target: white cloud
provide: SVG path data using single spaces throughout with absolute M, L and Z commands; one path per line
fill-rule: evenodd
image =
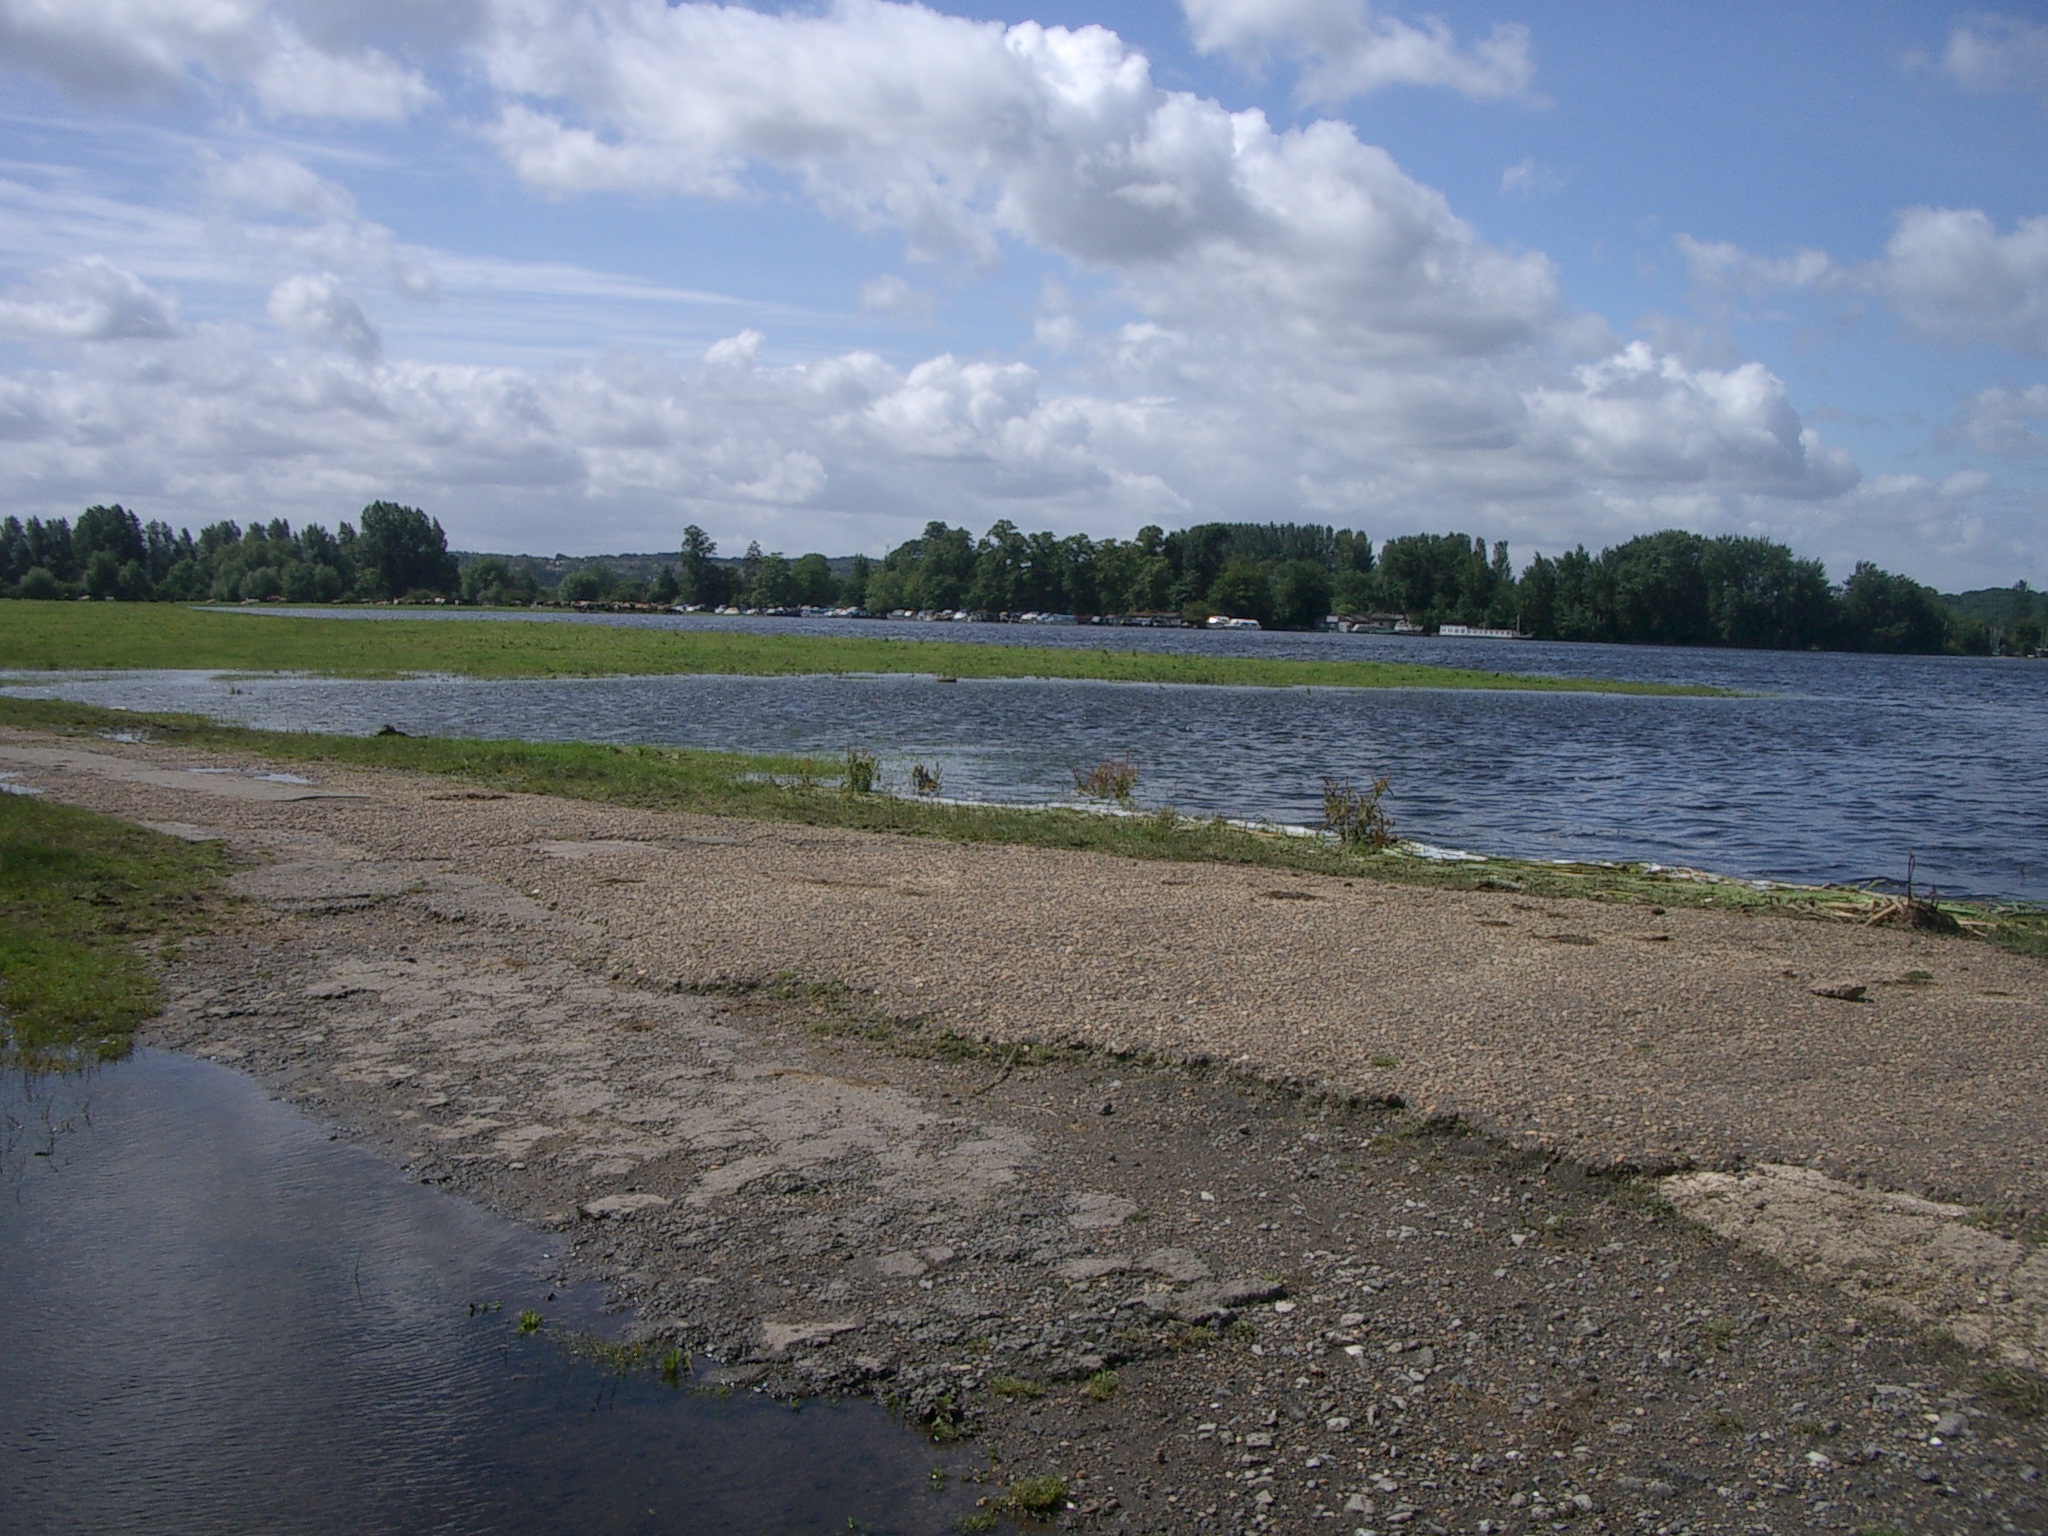
M 1995 386 L 1981 391 L 1969 404 L 1961 416 L 1961 427 L 1971 444 L 1982 451 L 2004 454 L 2031 455 L 2048 451 L 2048 384 L 2034 384 L 2023 389 Z
M 1577 388 L 1535 390 L 1527 398 L 1538 439 L 1602 478 L 1673 485 L 1718 483 L 1734 489 L 1767 491 L 1778 496 L 1832 497 L 1855 486 L 1859 474 L 1847 454 L 1824 448 L 1791 407 L 1783 383 L 1760 364 L 1751 362 L 1730 370 L 1691 369 L 1637 341 L 1611 359 L 1577 369 Z
M 1498 23 L 1487 36 L 1465 47 L 1441 20 L 1426 17 L 1420 25 L 1378 14 L 1368 0 L 1182 0 L 1198 51 L 1223 54 L 1255 68 L 1278 56 L 1301 65 L 1297 94 L 1307 102 L 1333 103 L 1401 84 L 1446 88 L 1478 100 L 1527 97 L 1535 70 L 1526 26 Z
M 2048 25 L 2004 15 L 1983 15 L 1971 17 L 1953 28 L 1940 63 L 1941 72 L 1964 89 L 1979 94 L 2011 92 L 2048 93 Z
M 1687 264 L 1694 283 L 1706 288 L 1750 293 L 1789 288 L 1814 288 L 1831 284 L 1842 276 L 1832 260 L 1824 251 L 1804 247 L 1782 258 L 1759 257 L 1727 242 L 1704 242 L 1681 232 L 1674 242 Z
M 403 119 L 435 98 L 418 71 L 371 47 L 316 45 L 287 11 L 311 10 L 319 21 L 323 6 L 287 7 L 264 0 L 0 0 L 0 63 L 14 71 L 40 74 L 77 95 L 96 100 L 147 101 L 183 96 L 203 77 L 222 85 L 249 84 L 270 115 L 379 120 Z
M 903 278 L 892 273 L 876 277 L 862 286 L 859 296 L 859 306 L 864 312 L 903 316 L 928 316 L 934 307 L 932 295 L 916 288 Z
M 0 333 L 24 339 L 52 341 L 94 341 L 120 339 L 161 339 L 177 335 L 176 300 L 97 256 L 89 256 L 38 272 L 20 287 L 0 297 Z
M 2010 233 L 2001 235 L 1983 211 L 1919 207 L 1903 211 L 1881 260 L 1868 270 L 1867 279 L 1914 326 L 1934 339 L 1955 343 L 1983 343 L 2031 354 L 2048 353 L 2048 216 L 2021 220 Z
M 382 339 L 378 329 L 357 300 L 332 273 L 298 274 L 278 284 L 270 294 L 267 310 L 273 322 L 301 343 L 311 346 L 337 348 L 365 361 L 375 360 L 382 353 Z
M 1500 182 L 1501 194 L 1532 198 L 1554 192 L 1564 186 L 1563 178 L 1550 168 L 1539 163 L 1533 158 L 1526 158 L 1504 169 Z

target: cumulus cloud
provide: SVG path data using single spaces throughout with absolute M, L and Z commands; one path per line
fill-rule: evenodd
M 1852 488 L 1860 476 L 1848 454 L 1824 448 L 1789 403 L 1783 383 L 1758 362 L 1727 370 L 1691 369 L 1638 341 L 1610 359 L 1578 369 L 1576 387 L 1533 390 L 1527 400 L 1538 439 L 1602 478 L 1676 485 L 1713 482 L 1785 496 L 1831 497 Z
M 274 323 L 298 341 L 308 346 L 336 348 L 365 361 L 373 361 L 382 353 L 382 339 L 378 329 L 357 300 L 333 273 L 299 274 L 280 282 L 269 295 L 267 311 Z
M 178 333 L 175 299 L 95 255 L 38 272 L 16 289 L 0 297 L 0 333 L 24 339 L 54 341 L 90 341 L 168 338 Z
M 379 120 L 403 119 L 435 98 L 419 72 L 371 46 L 347 46 L 332 27 L 332 7 L 292 7 L 265 0 L 0 0 L 0 61 L 13 70 L 39 74 L 78 95 L 94 100 L 160 100 L 185 95 L 202 78 L 220 85 L 249 85 L 270 115 Z M 310 39 L 292 10 L 310 10 L 338 47 Z
M 641 0 L 508 0 L 485 55 L 492 80 L 512 98 L 495 125 L 496 141 L 523 177 L 553 192 L 615 189 L 737 196 L 759 168 L 797 176 L 826 210 L 868 225 L 894 225 L 925 251 L 959 250 L 993 261 L 1008 237 L 1119 273 L 1137 304 L 1264 327 L 1278 338 L 1310 334 L 1364 351 L 1470 352 L 1534 339 L 1559 307 L 1555 270 L 1546 259 L 1487 247 L 1443 200 L 1338 121 L 1279 131 L 1263 116 L 1156 86 L 1146 60 L 1107 31 L 973 22 L 882 0 L 847 0 L 825 15 L 783 15 Z
M 1996 345 L 2031 354 L 2048 353 L 2048 216 L 2021 220 L 2010 233 L 2001 234 L 1983 211 L 1920 207 L 1902 212 L 1881 260 L 1869 270 L 1868 279 L 1915 328 L 1938 340 Z
M 1972 445 L 1982 451 L 2001 454 L 2034 455 L 2048 451 L 2048 384 L 2036 384 L 2020 389 L 2003 386 L 1988 387 L 1973 398 L 1964 411 L 1959 425 Z
M 1953 28 L 1939 65 L 1942 73 L 1965 90 L 1980 94 L 2027 92 L 2048 95 L 2048 25 L 2006 15 L 1979 15 L 1968 19 Z
M 1333 103 L 1401 84 L 1446 88 L 1475 99 L 1526 98 L 1535 72 L 1527 27 L 1498 23 L 1485 38 L 1463 46 L 1443 21 L 1428 17 L 1418 24 L 1378 14 L 1368 0 L 1181 0 L 1196 46 L 1203 53 L 1222 53 L 1255 68 L 1278 56 L 1301 66 L 1297 92 L 1303 101 Z

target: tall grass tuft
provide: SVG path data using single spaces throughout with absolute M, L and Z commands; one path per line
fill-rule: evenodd
M 1072 771 L 1076 788 L 1082 795 L 1127 806 L 1131 801 L 1140 773 L 1138 763 L 1127 757 L 1106 759 L 1088 768 L 1074 767 Z
M 941 764 L 935 763 L 928 768 L 921 762 L 912 765 L 910 776 L 912 790 L 919 796 L 936 796 L 941 790 L 942 770 Z
M 876 757 L 872 754 L 849 746 L 845 755 L 845 768 L 844 787 L 849 793 L 864 794 L 871 793 L 876 787 L 879 775 Z
M 1376 778 L 1368 789 L 1361 790 L 1351 781 L 1325 776 L 1321 782 L 1324 812 L 1323 827 L 1337 836 L 1345 844 L 1380 852 L 1395 841 L 1391 820 L 1382 802 L 1391 782 L 1384 776 Z

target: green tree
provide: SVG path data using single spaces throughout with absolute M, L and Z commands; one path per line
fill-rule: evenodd
M 1859 562 L 1842 590 L 1840 609 L 1840 639 L 1847 649 L 1875 652 L 1932 654 L 1944 650 L 1948 637 L 1948 617 L 1934 591 L 1904 576 L 1891 574 L 1868 562 Z
M 363 508 L 356 558 L 361 580 L 373 598 L 394 600 L 416 592 L 453 596 L 459 591 L 459 570 L 440 524 L 418 509 L 380 500 Z
M 1281 629 L 1306 630 L 1319 628 L 1331 609 L 1333 592 L 1332 582 L 1324 566 L 1311 560 L 1300 559 L 1282 563 L 1273 572 L 1271 582 L 1273 623 Z
M 1207 596 L 1208 606 L 1212 612 L 1232 617 L 1257 619 L 1262 626 L 1270 627 L 1274 620 L 1273 592 L 1265 567 L 1249 559 L 1237 557 L 1230 560 L 1219 573 Z

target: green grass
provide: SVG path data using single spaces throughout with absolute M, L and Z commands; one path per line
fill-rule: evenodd
M 42 1068 L 117 1057 L 128 1051 L 135 1027 L 155 1013 L 160 1001 L 157 979 L 145 949 L 201 927 L 225 861 L 218 844 L 194 845 L 117 820 L 26 796 L 0 794 L 0 1031 L 8 1060 Z
M 1857 890 L 1753 887 L 1745 882 L 1684 881 L 1637 866 L 1516 861 L 1446 862 L 1174 814 L 1111 815 L 1067 808 L 948 805 L 902 795 L 845 792 L 843 761 L 639 746 L 394 736 L 362 737 L 249 729 L 192 716 L 120 711 L 75 703 L 0 697 L 0 726 L 76 735 L 143 730 L 155 741 L 283 763 L 415 772 L 495 791 L 536 793 L 651 809 L 845 828 L 878 833 L 1078 850 L 1149 860 L 1228 863 L 1439 888 L 1512 892 L 1530 898 L 1575 898 L 1649 906 L 1718 908 L 1818 917 L 1861 916 L 1872 902 Z M 1977 935 L 2016 952 L 2048 958 L 2048 908 L 1941 903 Z
M 1620 681 L 1537 677 L 1413 664 L 1177 655 L 1143 651 L 1033 647 L 901 638 L 762 635 L 707 628 L 662 629 L 556 621 L 296 617 L 169 604 L 0 602 L 0 653 L 12 668 L 38 670 L 173 668 L 377 677 L 438 673 L 497 679 L 692 674 L 801 675 L 861 673 L 926 674 L 964 678 L 1041 677 L 1164 684 L 1469 689 L 1646 694 L 1719 694 L 1722 690 Z

